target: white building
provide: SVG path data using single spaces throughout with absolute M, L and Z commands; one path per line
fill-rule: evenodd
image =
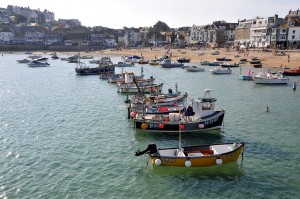
M 126 46 L 136 46 L 140 41 L 141 43 L 141 35 L 139 31 L 137 29 L 136 31 L 133 29 L 127 29 L 124 35 L 124 42 Z
M 13 42 L 13 40 L 14 34 L 11 32 L 0 32 L 0 43 L 3 44 L 9 44 Z
M 287 20 L 288 33 L 287 34 L 287 44 L 289 47 L 298 48 L 300 47 L 300 11 L 299 9 L 295 11 L 289 11 L 289 14 L 286 16 Z
M 196 26 L 198 25 L 193 25 L 191 28 L 190 43 L 193 44 L 206 44 L 206 43 L 208 40 L 208 34 L 207 30 L 209 26 L 210 25 L 204 25 Z
M 251 42 L 250 46 L 254 47 L 263 48 L 270 46 L 272 41 L 275 41 L 276 43 L 276 28 L 275 26 L 278 19 L 278 15 L 275 15 L 275 17 L 257 17 L 253 22 L 250 28 L 250 38 Z

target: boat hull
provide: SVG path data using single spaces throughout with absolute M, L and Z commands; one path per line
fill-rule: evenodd
M 293 69 L 291 70 L 285 70 L 281 73 L 284 75 L 289 76 L 300 76 L 300 69 Z
M 257 84 L 286 84 L 288 83 L 288 79 L 286 78 L 271 79 L 267 78 L 258 77 L 254 77 L 254 82 Z
M 146 86 L 142 87 L 141 85 L 140 91 L 141 89 L 143 93 L 155 93 L 157 90 L 159 94 L 160 93 L 162 89 L 163 85 L 163 83 L 161 83 L 161 84 L 149 86 Z M 139 89 L 136 86 L 132 87 L 126 87 L 126 84 L 123 88 L 123 85 L 122 87 L 118 87 L 118 93 L 120 93 L 135 94 L 139 93 Z
M 185 153 L 184 153 L 183 157 L 180 157 L 175 155 L 163 156 L 165 155 L 160 155 L 160 151 L 162 151 L 165 149 L 158 149 L 158 153 L 154 154 L 150 154 L 151 161 L 154 166 L 164 166 L 187 167 L 208 167 L 215 166 L 228 163 L 235 162 L 243 152 L 244 148 L 244 142 L 241 143 L 237 144 L 237 147 L 232 149 L 227 152 L 219 154 L 210 154 L 209 150 L 210 151 L 214 152 L 212 151 L 214 150 L 210 150 L 219 145 L 217 145 L 207 146 L 211 148 L 210 149 L 205 151 L 205 152 L 200 153 L 202 155 L 199 155 L 195 153 L 193 153 L 197 155 L 191 156 L 189 155 L 189 151 L 188 151 L 190 147 L 183 147 Z M 228 145 L 224 147 L 230 147 L 235 145 L 235 143 L 231 143 L 229 144 L 225 144 Z M 187 161 L 189 161 L 189 165 L 187 165 Z M 204 153 L 207 152 L 209 153 Z M 157 163 L 159 162 L 160 164 Z
M 134 127 L 137 129 L 156 132 L 180 132 L 178 131 L 185 132 L 198 132 L 215 129 L 220 129 L 222 125 L 225 113 L 224 109 L 221 111 L 215 111 L 215 113 L 211 116 L 194 121 L 167 121 L 156 119 L 158 120 L 144 119 L 134 119 Z
M 254 78 L 252 76 L 248 75 L 239 75 L 239 79 L 242 80 L 251 80 Z
M 113 67 L 90 67 L 92 68 L 86 67 L 88 68 L 75 68 L 75 72 L 79 75 L 92 75 L 109 74 L 113 74 L 115 72 L 115 68 Z

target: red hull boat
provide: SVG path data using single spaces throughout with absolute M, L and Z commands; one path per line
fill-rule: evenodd
M 286 70 L 282 71 L 283 76 L 284 75 L 291 76 L 300 76 L 300 69 L 292 69 L 290 70 Z

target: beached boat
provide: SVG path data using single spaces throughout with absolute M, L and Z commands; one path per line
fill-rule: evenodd
M 282 73 L 283 75 L 292 76 L 299 76 L 300 74 L 300 66 L 299 69 L 297 69 L 283 70 Z
M 220 57 L 216 58 L 216 61 L 224 61 L 225 59 L 225 57 Z
M 219 51 L 215 51 L 210 54 L 212 55 L 219 55 L 221 53 Z
M 260 72 L 253 78 L 255 83 L 258 84 L 287 84 L 289 80 L 281 75 L 279 74 L 275 74 L 275 75 L 269 72 L 264 72 L 266 73 Z
M 201 60 L 200 65 L 207 65 L 211 62 L 207 61 L 202 61 Z
M 213 74 L 231 74 L 232 72 L 233 71 L 229 68 L 212 68 L 214 69 L 210 69 L 210 72 Z
M 186 110 L 179 113 L 172 113 L 159 115 L 153 114 L 137 113 L 133 119 L 135 128 L 138 129 L 155 132 L 198 132 L 215 129 L 220 129 L 222 124 L 225 113 L 225 110 L 214 110 L 215 106 L 216 99 L 210 97 L 210 90 L 205 88 L 205 93 L 203 98 L 196 99 L 191 101 L 191 103 Z
M 220 66 L 221 62 L 217 61 L 211 61 L 213 62 L 209 62 L 208 65 L 209 66 Z
M 190 72 L 203 72 L 206 70 L 203 68 L 199 67 L 192 65 L 194 66 L 186 66 L 185 69 Z
M 177 62 L 182 63 L 189 63 L 191 59 L 186 58 L 182 57 L 178 57 L 180 58 L 177 58 Z
M 261 68 L 262 66 L 262 64 L 260 63 L 258 64 L 253 64 L 253 67 L 256 68 Z
M 177 148 L 157 148 L 156 144 L 149 144 L 145 150 L 141 151 L 136 151 L 135 155 L 138 156 L 142 155 L 146 153 L 149 154 L 153 166 L 165 166 L 188 167 L 207 167 L 220 165 L 237 161 L 237 160 L 242 153 L 242 159 L 243 157 L 244 148 L 245 142 L 241 142 L 239 143 L 233 143 L 217 144 L 209 145 L 193 146 L 181 147 L 181 143 Z
M 178 67 L 176 68 L 181 67 L 185 65 L 181 63 L 177 63 L 173 62 L 169 59 L 165 59 L 160 63 L 161 67 L 166 68 L 174 68 Z
M 260 64 L 261 62 L 261 60 L 257 59 L 252 59 L 250 62 L 250 64 Z

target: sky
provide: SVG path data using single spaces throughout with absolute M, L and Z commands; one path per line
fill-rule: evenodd
M 295 10 L 300 9 L 300 0 L 207 0 L 131 0 L 86 0 L 82 1 L 66 0 L 45 0 L 0 0 L 0 7 L 5 8 L 9 5 L 24 7 L 29 7 L 31 9 L 39 9 L 42 11 L 46 9 L 54 13 L 56 20 L 61 19 L 79 19 L 83 26 L 101 26 L 116 29 L 127 27 L 147 27 L 152 26 L 159 21 L 165 22 L 170 28 L 177 28 L 186 26 L 211 24 L 214 21 L 224 20 L 229 23 L 237 23 L 239 19 L 251 19 L 257 17 L 264 17 L 273 16 L 277 13 L 280 18 L 284 18 L 287 15 L 289 10 Z

